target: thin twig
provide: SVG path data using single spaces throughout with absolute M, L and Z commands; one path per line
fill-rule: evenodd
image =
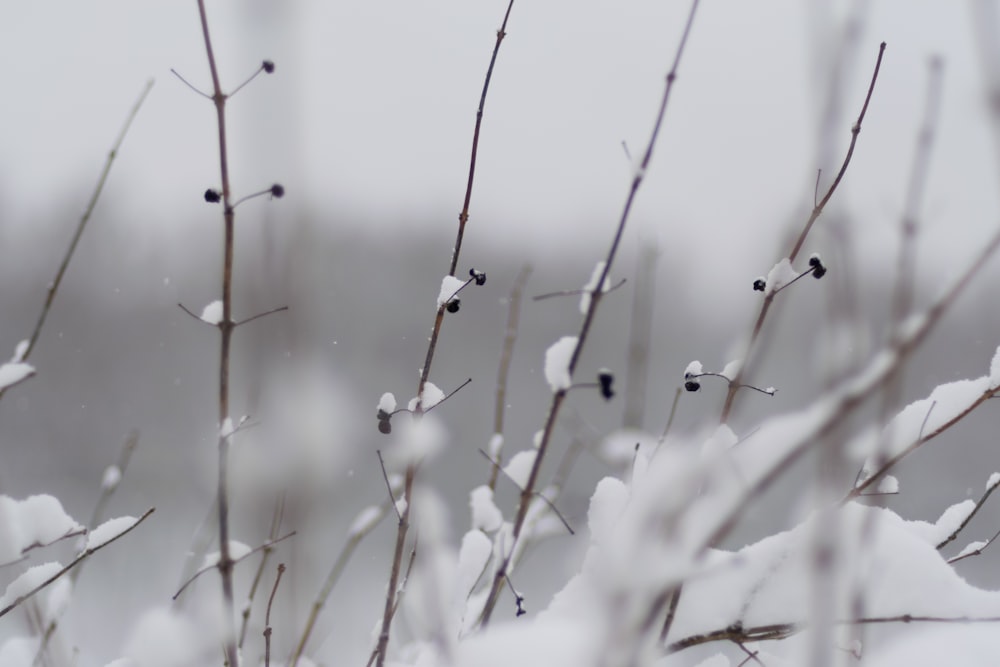
M 238 644 L 238 648 L 242 650 L 256 593 L 264 575 L 268 561 L 273 549 L 265 548 L 262 552 L 262 556 L 248 593 L 246 605 L 244 606 Z M 281 491 L 276 500 L 268 536 L 268 540 L 274 540 L 278 537 L 284 514 L 285 502 L 285 493 Z
M 304 651 L 320 613 L 355 550 L 360 543 L 381 521 L 388 514 L 389 504 L 396 505 L 389 498 L 378 506 L 379 513 L 359 530 L 351 532 L 348 539 L 342 548 L 314 602 L 305 626 L 295 650 L 288 662 L 289 667 L 296 667 Z
M 590 302 L 582 323 L 576 345 L 568 365 L 568 372 L 571 379 L 575 371 L 603 294 L 602 288 L 610 272 L 634 202 L 649 166 L 658 135 L 663 122 L 683 52 L 691 31 L 699 0 L 693 0 L 670 71 L 667 75 L 664 90 L 651 134 L 639 167 L 634 173 L 627 197 L 600 275 L 595 282 Z M 534 488 L 551 439 L 555 424 L 567 393 L 564 388 L 554 392 L 538 449 L 525 489 L 521 495 L 512 533 L 514 544 L 498 568 L 480 618 L 480 627 L 488 624 L 503 587 L 503 578 L 514 554 L 524 524 Z
M 521 299 L 525 285 L 532 271 L 532 264 L 524 264 L 515 279 L 508 301 L 508 316 L 498 373 L 494 411 L 494 437 L 502 436 L 504 432 L 504 422 L 508 376 L 519 325 Z M 497 474 L 497 468 L 493 467 L 490 473 L 488 483 L 490 490 L 495 489 Z M 499 461 L 502 461 L 502 450 L 496 453 Z
M 154 80 L 148 80 L 128 115 L 109 153 L 94 190 L 74 232 L 73 236 L 53 279 L 49 285 L 44 304 L 20 361 L 27 361 L 35 347 L 56 295 L 80 240 L 95 209 L 102 192 L 115 159 L 133 122 L 154 84 Z M 0 398 L 2 398 L 8 387 L 0 388 Z
M 996 533 L 980 546 L 975 549 L 951 558 L 947 560 L 947 564 L 953 564 L 970 557 L 981 555 L 1000 535 L 1000 529 Z
M 814 224 L 837 189 L 845 174 L 853 156 L 863 121 L 873 94 L 886 47 L 886 43 L 882 42 L 864 103 L 857 119 L 851 129 L 851 139 L 846 156 L 833 182 L 821 200 L 815 206 L 788 256 L 789 262 L 794 262 Z M 752 330 L 743 359 L 749 362 L 751 352 L 760 335 L 765 320 L 774 301 L 775 293 L 773 292 L 765 296 Z M 740 383 L 748 365 L 745 363 L 735 379 L 736 383 L 729 387 L 720 418 L 721 424 L 728 421 Z
M 936 549 L 940 550 L 956 539 L 983 506 L 1000 484 L 1000 478 L 995 483 L 988 487 L 983 495 L 975 504 L 973 509 L 965 518 L 957 528 L 945 539 L 936 545 Z
M 106 541 L 94 547 L 88 548 L 75 557 L 70 563 L 26 593 L 19 596 L 0 610 L 0 618 L 5 615 L 57 580 L 93 554 L 128 534 L 149 517 L 156 509 L 151 507 L 129 527 Z
M 272 627 L 271 629 L 270 617 L 274 599 L 282 576 L 286 568 L 284 563 L 279 563 L 277 569 L 277 573 L 273 587 L 268 600 L 265 617 L 265 627 L 263 634 L 265 641 L 265 667 L 270 667 L 271 643 Z
M 212 96 L 204 92 L 195 86 L 182 76 L 179 72 L 172 68 L 169 70 L 182 82 L 195 93 L 207 99 L 212 100 L 213 98 Z
M 690 636 L 669 644 L 666 648 L 666 654 L 672 654 L 696 646 L 718 641 L 751 642 L 785 639 L 802 631 L 809 626 L 802 623 L 777 623 L 747 628 L 738 624 L 722 629 Z M 904 614 L 890 617 L 870 617 L 835 621 L 836 625 L 844 626 L 859 625 L 924 623 L 955 624 L 1000 623 L 1000 616 L 990 616 L 976 617 L 970 616 L 950 617 L 923 616 Z
M 282 536 L 272 540 L 267 541 L 238 558 L 232 560 L 233 566 L 245 560 L 251 556 L 261 551 L 271 549 L 274 545 L 292 537 L 296 535 L 298 531 L 292 531 Z M 213 563 L 200 569 L 186 581 L 182 584 L 178 591 L 171 598 L 175 600 L 198 578 L 203 574 L 217 568 L 217 563 Z
M 532 296 L 532 301 L 539 301 L 552 298 L 572 296 L 581 296 L 592 291 L 589 289 L 582 289 L 564 290 Z M 606 289 L 602 290 L 603 293 L 611 292 L 620 288 L 627 282 L 627 278 L 623 278 Z
M 233 326 L 238 327 L 261 318 L 280 312 L 289 310 L 289 306 L 281 306 L 255 315 L 240 321 L 234 322 Z
M 571 536 L 576 533 L 566 519 L 550 500 L 539 491 L 535 491 L 534 496 L 541 499 L 552 511 L 559 519 Z M 481 447 L 477 451 L 498 470 L 517 488 L 523 493 L 524 491 L 523 487 L 501 467 L 500 463 L 492 459 Z
M 396 605 L 397 589 L 404 546 L 409 526 L 409 516 L 412 494 L 413 483 L 417 470 L 417 464 L 411 464 L 406 469 L 403 495 L 406 505 L 399 521 L 380 631 L 375 651 L 377 667 L 384 667 L 393 616 Z M 498 31 L 495 44 L 485 78 L 478 108 L 473 136 L 466 189 L 448 274 L 453 277 L 456 272 L 469 213 L 477 160 L 479 139 L 487 94 L 500 46 L 506 34 L 506 29 L 514 0 L 509 0 L 502 24 Z M 416 410 L 417 415 L 422 413 L 422 400 L 424 388 L 427 382 L 446 310 L 448 304 L 441 304 L 437 310 L 418 386 Z
M 389 479 L 384 462 L 381 450 L 376 450 L 377 456 L 379 460 L 380 466 L 386 486 L 388 497 L 396 514 L 399 521 L 403 521 L 403 517 L 400 512 L 399 507 L 393 492 L 392 486 Z

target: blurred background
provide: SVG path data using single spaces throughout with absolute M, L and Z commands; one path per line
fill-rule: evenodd
M 0 35 L 4 91 L 0 123 L 0 356 L 29 335 L 49 284 L 123 120 L 148 77 L 157 81 L 123 146 L 31 360 L 39 374 L 0 401 L 0 492 L 17 498 L 51 492 L 82 522 L 96 502 L 101 477 L 132 428 L 141 432 L 137 454 L 109 511 L 114 516 L 158 509 L 144 526 L 88 563 L 66 622 L 65 647 L 79 646 L 79 665 L 101 665 L 119 655 L 135 616 L 149 606 L 168 604 L 215 495 L 218 335 L 177 308 L 179 301 L 195 312 L 220 295 L 221 214 L 200 195 L 219 184 L 214 108 L 171 74 L 172 67 L 202 91 L 211 87 L 195 2 L 57 1 L 8 6 Z M 373 418 L 380 394 L 393 391 L 402 404 L 414 394 L 462 203 L 476 106 L 505 2 L 210 2 L 209 19 L 224 87 L 232 90 L 268 58 L 277 70 L 253 82 L 228 104 L 233 187 L 238 196 L 282 183 L 288 194 L 280 201 L 254 200 L 238 208 L 235 313 L 239 319 L 285 304 L 291 308 L 237 330 L 233 360 L 233 413 L 251 413 L 257 423 L 234 448 L 234 538 L 256 545 L 267 531 L 279 481 L 294 483 L 295 508 L 287 523 L 301 531 L 279 556 L 291 565 L 274 641 L 287 652 L 356 512 L 386 497 L 375 451 L 386 444 Z M 779 389 L 775 397 L 743 394 L 731 425 L 742 435 L 767 416 L 804 406 L 823 389 L 832 309 L 846 293 L 854 298 L 868 339 L 856 332 L 852 352 L 862 358 L 885 334 L 902 208 L 933 55 L 944 59 L 944 86 L 917 247 L 917 304 L 926 305 L 978 250 L 998 223 L 997 171 L 970 15 L 965 4 L 936 1 L 743 3 L 705 2 L 697 18 L 663 131 L 611 277 L 628 282 L 604 300 L 579 370 L 582 381 L 610 367 L 624 390 L 637 285 L 652 306 L 646 388 L 637 423 L 659 435 L 685 367 L 694 358 L 716 372 L 738 354 L 761 298 L 750 285 L 783 256 L 812 208 L 817 169 L 824 192 L 841 161 L 882 40 L 889 47 L 849 172 L 805 248 L 823 254 L 831 275 L 786 291 L 764 334 L 772 341 L 748 381 Z M 642 154 L 688 3 L 629 0 L 613 4 L 556 1 L 515 3 L 489 91 L 469 223 L 459 271 L 484 270 L 488 283 L 464 291 L 461 311 L 447 318 L 430 379 L 446 391 L 473 380 L 437 411 L 451 435 L 449 448 L 421 470 L 452 507 L 457 537 L 468 523 L 467 493 L 490 472 L 480 453 L 492 433 L 495 386 L 511 287 L 523 265 L 533 266 L 525 296 L 582 287 L 606 251 L 633 171 L 629 156 Z M 988 404 L 900 467 L 901 494 L 885 501 L 907 518 L 934 521 L 950 503 L 980 496 L 989 473 L 999 469 L 993 407 Z M 906 371 L 902 401 L 920 399 L 939 383 L 984 375 L 1000 338 L 995 262 L 964 295 Z M 366 540 L 329 603 L 310 647 L 319 659 L 365 660 L 383 599 L 395 526 L 387 521 Z M 548 344 L 579 329 L 578 297 L 524 302 L 507 397 L 506 455 L 528 447 L 549 406 L 543 359 Z M 575 437 L 585 446 L 560 507 L 572 524 L 583 527 L 594 481 L 619 469 L 595 455 L 602 438 L 623 424 L 624 402 L 575 391 L 555 442 L 559 456 Z M 737 547 L 801 518 L 815 464 L 807 459 L 755 506 L 729 546 Z M 587 538 L 556 538 L 530 555 L 517 583 L 535 612 L 574 570 Z M 699 394 L 683 395 L 675 428 L 681 434 L 698 434 L 719 415 L 726 387 L 706 379 Z M 981 586 L 999 587 L 998 551 L 959 564 L 959 573 Z M 1000 511 L 991 505 L 978 515 L 958 545 L 1000 529 Z M 25 631 L 25 620 L 14 615 L 0 622 L 0 639 Z M 516 490 L 500 480 L 500 507 L 513 513 Z M 214 595 L 217 582 L 207 576 L 200 588 Z

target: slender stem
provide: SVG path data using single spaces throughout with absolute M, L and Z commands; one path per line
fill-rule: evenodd
M 641 162 L 633 177 L 630 188 L 599 278 L 595 281 L 591 299 L 577 338 L 577 343 L 568 365 L 568 371 L 571 378 L 574 374 L 603 293 L 602 287 L 607 279 L 618 250 L 637 193 L 645 177 L 665 115 L 681 59 L 691 31 L 699 0 L 693 0 L 689 14 L 670 70 L 666 77 L 666 82 L 652 131 Z M 512 532 L 513 544 L 495 573 L 492 585 L 480 618 L 480 626 L 486 626 L 498 601 L 508 569 L 515 554 L 541 468 L 550 444 L 555 424 L 567 394 L 566 388 L 554 392 L 546 419 L 538 449 L 526 485 L 522 491 Z
M 51 308 L 55 297 L 81 238 L 100 198 L 114 161 L 133 122 L 154 84 L 154 80 L 150 79 L 145 85 L 127 117 L 109 153 L 90 199 L 78 223 L 67 249 L 52 281 L 49 286 L 43 306 L 30 337 L 27 348 L 21 356 L 21 361 L 26 361 L 34 349 Z M 8 387 L 0 388 L 0 398 L 2 398 Z
M 851 139 L 846 156 L 832 184 L 823 197 L 815 206 L 788 256 L 789 261 L 794 262 L 814 224 L 823 212 L 825 207 L 842 181 L 853 156 L 863 121 L 873 94 L 886 47 L 886 43 L 882 42 L 864 103 L 857 119 L 851 129 Z M 764 322 L 776 296 L 776 291 L 765 296 L 752 330 L 741 370 L 728 390 L 720 418 L 721 424 L 728 421 L 744 374 L 749 364 L 749 356 L 762 330 Z
M 222 287 L 223 317 L 219 324 L 220 345 L 218 412 L 218 424 L 224 423 L 229 414 L 229 375 L 231 336 L 233 331 L 232 314 L 232 278 L 234 251 L 234 215 L 228 158 L 225 108 L 227 96 L 223 93 L 211 41 L 204 0 L 197 0 L 204 42 L 213 85 L 212 100 L 216 109 L 224 225 L 224 249 Z M 220 574 L 225 615 L 225 650 L 228 667 L 239 667 L 239 660 L 234 613 L 233 576 L 233 562 L 230 551 L 228 485 L 228 439 L 220 432 L 218 439 L 218 470 L 217 499 L 220 555 L 218 569 Z
M 398 524 L 394 554 L 387 589 L 382 623 L 375 652 L 378 667 L 384 667 L 392 621 L 396 606 L 397 590 L 405 541 L 408 532 L 413 483 L 417 470 L 417 464 L 410 464 L 405 472 L 404 494 L 405 506 Z M 466 189 L 455 242 L 449 268 L 449 275 L 454 276 L 457 268 L 466 224 L 468 220 L 478 152 L 478 146 L 486 99 L 500 46 L 506 34 L 506 29 L 514 0 L 509 0 L 502 24 L 499 30 L 486 75 L 476 117 Z M 422 404 L 424 388 L 427 382 L 445 314 L 446 305 L 442 304 L 437 310 L 419 382 L 414 413 L 417 419 L 424 412 Z

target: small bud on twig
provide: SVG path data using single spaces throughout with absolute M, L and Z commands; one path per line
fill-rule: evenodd
M 204 193 L 204 198 L 206 202 L 211 203 L 219 203 L 222 197 L 220 192 L 214 189 L 208 188 Z

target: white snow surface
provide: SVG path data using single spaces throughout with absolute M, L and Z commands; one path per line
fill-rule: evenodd
M 487 452 L 490 458 L 495 461 L 498 461 L 504 444 L 504 438 L 502 434 L 498 433 L 494 433 L 491 437 L 487 447 Z
M 703 364 L 699 361 L 695 360 L 690 362 L 685 369 L 684 374 L 685 377 L 701 375 L 703 372 Z
M 377 409 L 386 413 L 387 414 L 391 414 L 396 410 L 397 404 L 395 396 L 390 392 L 385 392 L 380 398 Z
M 0 391 L 16 384 L 35 374 L 35 368 L 29 364 L 22 362 L 7 362 L 0 365 Z
M 445 395 L 443 391 L 433 383 L 429 382 L 425 382 L 422 394 L 421 409 L 426 411 L 435 406 L 444 399 Z M 408 409 L 415 412 L 417 405 L 417 398 L 415 397 L 408 402 Z
M 720 374 L 731 380 L 735 379 L 742 369 L 743 361 L 738 359 L 736 360 L 732 360 L 726 364 Z
M 234 540 L 229 540 L 229 555 L 232 560 L 236 561 L 250 553 L 253 549 L 244 543 Z M 221 556 L 221 552 L 216 551 L 207 553 L 202 564 L 202 569 L 206 569 L 214 567 L 219 563 Z
M 348 537 L 355 537 L 369 532 L 385 515 L 385 510 L 380 506 L 372 505 L 362 509 L 356 516 L 349 527 L 348 532 Z
M 569 366 L 578 341 L 577 337 L 567 336 L 561 338 L 547 349 L 545 356 L 545 377 L 553 392 L 569 388 L 572 383 Z
M 885 475 L 879 482 L 877 486 L 877 492 L 885 494 L 895 494 L 899 492 L 899 482 L 897 478 L 891 475 Z
M 481 531 L 492 532 L 498 529 L 504 520 L 501 512 L 494 502 L 494 493 L 486 484 L 477 487 L 470 492 L 470 505 L 473 528 Z
M 986 485 L 986 489 L 987 491 L 997 486 L 1000 482 L 1000 472 L 993 472 L 990 476 Z
M 787 258 L 783 258 L 768 272 L 766 279 L 765 296 L 771 294 L 796 278 L 798 274 L 792 266 L 791 261 Z
M 63 567 L 59 562 L 52 561 L 31 567 L 8 584 L 3 596 L 0 596 L 0 608 L 5 607 L 30 592 L 60 571 Z
M 64 510 L 58 499 L 50 495 L 42 494 L 28 497 L 20 501 L 0 494 L 0 565 L 17 560 L 26 549 L 51 543 L 69 534 L 83 531 L 84 527 L 71 518 Z
M 121 469 L 116 465 L 110 465 L 105 470 L 102 476 L 101 488 L 105 491 L 110 491 L 116 488 L 120 482 L 122 477 Z
M 223 315 L 223 302 L 220 300 L 215 300 L 206 305 L 203 309 L 200 319 L 209 324 L 217 325 L 222 321 Z
M 440 308 L 452 299 L 455 293 L 464 286 L 465 281 L 449 275 L 443 278 L 436 304 L 437 308 Z
M 30 346 L 30 340 L 24 339 L 17 344 L 14 355 L 11 361 L 15 363 L 23 362 Z
M 515 454 L 504 468 L 504 472 L 522 491 L 527 485 L 531 470 L 537 454 L 537 450 L 525 450 Z
M 89 532 L 87 537 L 85 549 L 92 549 L 100 546 L 113 539 L 135 525 L 137 521 L 136 517 L 124 516 L 107 520 Z
M 590 307 L 593 292 L 597 288 L 597 284 L 606 265 L 605 261 L 601 260 L 596 265 L 588 282 L 583 286 L 579 306 L 581 314 L 586 314 Z M 607 292 L 610 287 L 610 282 L 609 277 L 606 277 L 601 288 L 601 292 Z

